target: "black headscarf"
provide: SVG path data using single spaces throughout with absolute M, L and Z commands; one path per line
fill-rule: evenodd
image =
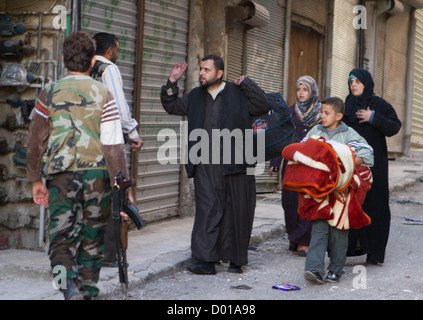
M 367 70 L 358 68 L 352 70 L 349 75 L 348 82 L 349 95 L 346 97 L 345 104 L 345 112 L 344 116 L 348 119 L 349 122 L 354 123 L 358 120 L 355 114 L 359 109 L 367 109 L 369 101 L 374 95 L 374 83 L 371 74 Z M 363 94 L 359 96 L 354 96 L 351 91 L 350 86 L 350 78 L 352 74 L 362 82 L 364 86 Z

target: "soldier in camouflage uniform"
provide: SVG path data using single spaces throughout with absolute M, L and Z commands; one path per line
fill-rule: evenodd
M 71 74 L 45 88 L 39 96 L 30 128 L 27 155 L 27 169 L 28 177 L 32 184 L 34 203 L 49 207 L 50 216 L 49 235 L 49 256 L 52 268 L 63 265 L 66 269 L 66 284 L 59 284 L 66 299 L 79 299 L 96 296 L 99 292 L 97 285 L 103 256 L 103 239 L 106 225 L 111 215 L 111 187 L 110 178 L 116 176 L 117 170 L 123 170 L 127 176 L 123 136 L 118 112 L 113 96 L 103 84 L 89 77 L 89 71 L 94 62 L 94 44 L 89 35 L 83 32 L 74 32 L 64 40 L 64 63 Z M 47 177 L 47 187 L 42 183 L 41 170 Z M 44 156 L 46 166 L 41 169 L 42 160 Z

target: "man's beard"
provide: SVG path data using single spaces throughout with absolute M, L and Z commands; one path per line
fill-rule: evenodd
M 200 76 L 199 80 L 201 87 L 207 88 L 216 84 L 220 84 L 222 82 L 222 78 L 219 78 L 213 81 L 214 82 L 209 82 L 204 78 L 201 78 L 205 80 L 204 81 L 203 83 Z
M 118 57 L 117 50 L 115 49 L 113 49 L 113 51 L 112 55 L 109 60 L 113 63 L 116 64 L 117 59 Z
M 116 64 L 117 58 L 117 56 L 115 55 L 111 57 L 110 60 L 111 62 Z

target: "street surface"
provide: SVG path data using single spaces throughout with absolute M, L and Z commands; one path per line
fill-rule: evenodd
M 249 262 L 241 275 L 226 272 L 227 265 L 217 265 L 217 275 L 211 276 L 195 275 L 183 269 L 143 284 L 125 293 L 113 296 L 107 299 L 140 300 L 296 300 L 304 299 L 343 300 L 423 300 L 423 248 L 422 244 L 423 224 L 408 224 L 404 218 L 423 219 L 423 181 L 401 191 L 394 192 L 391 196 L 391 210 L 392 214 L 390 235 L 385 262 L 382 266 L 365 264 L 366 256 L 347 258 L 344 275 L 338 283 L 311 284 L 304 280 L 303 274 L 305 259 L 288 250 L 288 241 L 285 235 L 263 243 L 249 251 Z M 285 283 L 300 287 L 299 291 L 286 291 L 272 289 L 272 286 Z

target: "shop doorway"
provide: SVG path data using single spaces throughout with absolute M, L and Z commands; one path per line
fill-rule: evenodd
M 287 102 L 289 106 L 295 103 L 296 99 L 296 82 L 299 77 L 304 75 L 308 75 L 312 77 L 317 81 L 319 88 L 319 93 L 324 92 L 321 87 L 323 83 L 323 58 L 324 36 L 310 28 L 301 26 L 297 24 L 291 26 L 291 31 L 289 57 L 289 68 L 288 91 L 288 100 Z

